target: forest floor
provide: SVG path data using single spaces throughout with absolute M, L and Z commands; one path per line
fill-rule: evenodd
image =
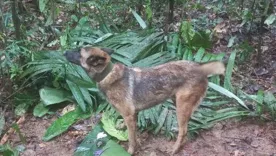
M 233 119 L 216 123 L 214 127 L 209 130 L 201 131 L 198 136 L 193 139 L 188 139 L 180 152 L 175 156 L 252 156 L 276 156 L 276 122 L 263 122 L 252 119 L 250 119 L 239 121 Z M 36 118 L 30 114 L 25 117 L 25 121 L 20 126 L 20 130 L 26 140 L 25 149 L 21 154 L 23 156 L 72 156 L 74 151 L 87 133 L 88 133 L 88 130 L 77 130 L 72 128 L 67 132 L 57 137 L 51 141 L 47 142 L 42 141 L 42 138 L 48 126 L 56 119 L 55 117 L 49 118 Z M 165 136 L 159 135 L 156 136 L 147 132 L 144 132 L 139 134 L 138 140 L 139 144 L 136 154 L 138 156 L 168 156 L 174 144 L 175 140 L 168 140 Z M 20 137 L 16 134 L 12 134 L 10 137 L 9 142 L 14 145 L 21 145 Z M 125 149 L 127 146 L 127 142 L 120 142 Z

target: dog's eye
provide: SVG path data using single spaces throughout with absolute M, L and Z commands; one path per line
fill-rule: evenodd
M 87 64 L 91 66 L 95 66 L 102 65 L 105 63 L 106 58 L 99 56 L 92 56 L 87 59 Z

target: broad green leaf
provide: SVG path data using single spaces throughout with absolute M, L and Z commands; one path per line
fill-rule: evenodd
M 84 139 L 80 145 L 79 145 L 74 153 L 74 156 L 93 156 L 94 154 L 97 150 L 101 150 L 103 147 L 107 142 L 110 138 L 110 137 L 103 129 L 100 125 L 101 124 L 97 124 L 92 130 Z M 98 147 L 97 145 L 98 141 L 99 143 L 100 141 L 103 146 Z M 98 137 L 101 136 L 103 137 Z M 108 136 L 105 136 L 106 135 Z
M 45 12 L 44 11 L 49 0 L 39 0 L 39 8 L 41 12 Z
M 67 83 L 74 97 L 78 104 L 85 113 L 86 109 L 86 103 L 85 105 L 83 94 L 81 92 L 80 88 L 75 84 L 68 80 L 66 80 Z
M 43 139 L 44 141 L 48 141 L 57 136 L 63 133 L 64 132 L 73 124 L 78 120 L 87 118 L 91 116 L 91 113 L 83 113 L 83 112 L 78 106 L 76 109 L 67 113 L 58 119 L 53 122 L 47 129 L 45 135 L 44 133 Z
M 231 92 L 224 88 L 211 82 L 208 83 L 209 87 L 210 87 L 215 90 L 222 94 L 227 96 L 227 97 L 236 99 L 239 104 L 247 109 L 248 109 L 248 108 L 243 101 Z
M 275 13 L 272 14 L 263 22 L 268 25 L 269 25 L 273 24 L 276 19 L 276 17 Z
M 43 102 L 46 106 L 59 103 L 69 100 L 70 100 L 71 96 L 72 95 L 68 92 L 64 90 L 60 90 L 52 88 L 46 87 L 45 87 L 41 89 L 40 88 L 39 93 L 40 97 Z
M 131 156 L 128 152 L 127 153 L 123 147 L 122 147 L 117 143 L 112 140 L 109 140 L 106 145 L 102 148 L 103 152 L 101 155 L 102 156 L 112 156 L 110 155 L 114 156 L 112 155 L 117 156 Z
M 131 9 L 131 11 L 134 16 L 139 24 L 142 28 L 143 29 L 145 29 L 147 26 L 145 22 L 141 17 L 141 16 L 137 14 L 134 10 Z
M 33 111 L 33 115 L 37 117 L 41 117 L 48 113 L 49 109 L 49 108 L 44 106 L 43 102 L 40 102 L 40 103 L 36 105 Z
M 233 91 L 234 90 L 232 84 L 231 85 L 232 72 L 234 68 L 236 53 L 236 51 L 233 51 L 230 56 L 228 62 L 226 69 L 225 77 L 224 82 L 224 87 L 230 91 Z
M 119 130 L 116 129 L 116 126 L 114 122 L 110 117 L 107 112 L 103 113 L 101 121 L 103 124 L 103 129 L 110 135 L 117 138 L 119 140 L 123 141 L 127 141 L 128 139 L 128 135 L 127 131 L 123 131 Z

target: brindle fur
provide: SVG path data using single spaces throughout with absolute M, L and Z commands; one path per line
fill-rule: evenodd
M 205 95 L 208 84 L 207 76 L 214 74 L 224 74 L 225 69 L 223 64 L 219 62 L 214 62 L 202 64 L 184 60 L 171 62 L 151 68 L 146 68 L 142 69 L 138 68 L 129 68 L 120 63 L 114 64 L 112 68 L 106 74 L 107 67 L 110 62 L 112 50 L 104 48 L 90 47 L 86 47 L 77 52 L 66 52 L 65 55 L 68 60 L 74 63 L 79 64 L 85 69 L 92 79 L 96 80 L 101 91 L 103 92 L 107 99 L 123 117 L 128 128 L 129 144 L 128 152 L 134 155 L 136 144 L 136 115 L 138 111 L 152 107 L 168 99 L 171 99 L 175 102 L 176 106 L 177 119 L 179 127 L 178 136 L 173 150 L 173 154 L 177 152 L 183 143 L 187 130 L 188 122 L 193 112 L 197 107 Z

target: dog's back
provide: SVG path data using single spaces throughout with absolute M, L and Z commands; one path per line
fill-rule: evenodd
M 210 74 L 218 74 L 223 71 L 224 66 L 217 62 L 213 62 L 201 65 L 197 63 L 181 60 L 183 61 L 176 61 L 149 68 L 139 69 L 141 68 L 130 68 L 124 67 L 123 72 L 120 78 L 116 83 L 120 84 L 119 87 L 124 86 L 125 93 L 121 93 L 119 98 L 117 95 L 116 97 L 121 99 L 123 98 L 127 98 L 127 101 L 132 103 L 135 106 L 136 110 L 140 110 L 148 108 L 160 103 L 169 98 L 174 98 L 174 96 L 178 90 L 180 88 L 184 87 L 193 89 L 195 85 L 203 87 L 203 90 L 206 90 L 208 81 L 207 80 L 207 76 Z M 111 90 L 123 90 L 121 89 L 114 89 L 115 85 L 114 84 L 109 88 L 114 88 Z M 119 73 L 123 71 L 116 71 L 114 75 Z M 115 70 L 119 68 L 114 68 Z

